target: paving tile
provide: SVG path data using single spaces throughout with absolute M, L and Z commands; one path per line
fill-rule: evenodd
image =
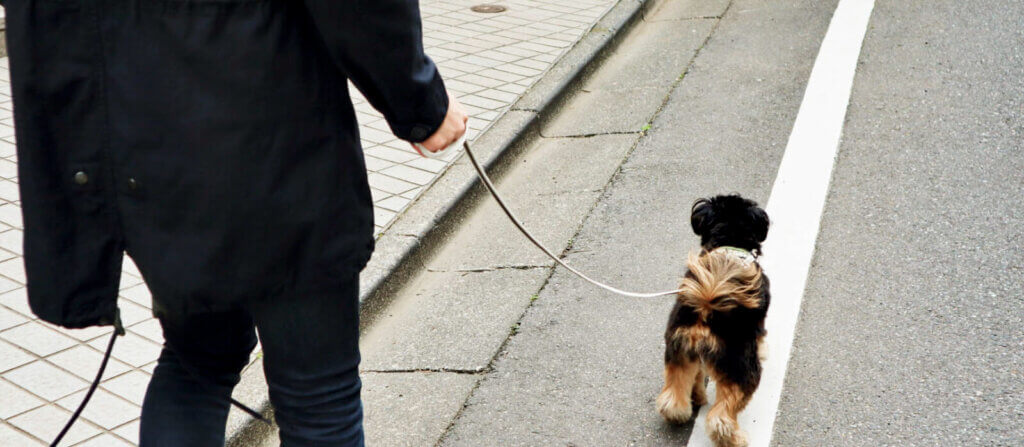
M 396 212 L 396 213 L 402 211 L 412 200 L 397 196 L 393 196 L 375 204 L 376 206 L 385 210 Z
M 374 173 L 370 173 L 368 176 L 369 184 L 374 188 L 393 194 L 401 194 L 417 187 L 419 185 L 388 176 Z
M 113 330 L 112 326 L 96 326 L 80 329 L 68 329 L 37 320 L 42 324 L 63 334 L 82 342 L 90 341 L 102 337 L 108 340 Z
M 127 255 L 123 257 L 122 266 L 122 271 L 137 277 L 141 277 L 142 276 L 138 268 L 134 262 L 131 257 Z
M 5 307 L 0 306 L 0 331 L 3 331 L 12 327 L 23 324 L 31 320 L 29 318 L 11 310 L 9 310 Z
M 0 205 L 0 221 L 14 228 L 22 229 L 22 217 L 20 208 L 11 204 Z
M 364 158 L 368 170 L 376 172 L 380 171 L 394 165 L 394 163 L 378 158 L 371 156 L 365 156 Z M 1 233 L 0 237 L 2 237 Z
M 75 347 L 47 357 L 47 361 L 81 378 L 90 382 L 94 380 L 102 361 L 103 352 L 86 345 L 80 345 Z M 128 371 L 131 367 L 114 358 L 110 358 L 103 377 L 113 377 Z
M 418 197 L 422 192 L 424 189 L 423 187 L 419 187 L 401 194 L 400 196 L 409 199 L 414 199 Z
M 16 164 L 7 160 L 0 160 L 0 177 L 8 179 L 16 179 L 18 173 Z M 0 132 L 0 137 L 9 140 L 13 137 L 13 133 L 9 135 L 4 135 Z M 0 126 L 0 128 L 6 128 L 11 129 L 6 126 Z
M 45 446 L 46 444 L 30 437 L 24 434 L 13 427 L 1 421 L 0 422 L 0 446 L 22 447 L 35 446 Z
M 419 158 L 410 161 L 404 164 L 419 169 L 435 173 L 441 173 L 448 165 L 448 163 L 439 160 L 423 158 Z
M 82 417 L 108 430 L 119 426 L 138 418 L 141 410 L 140 406 L 133 404 L 102 389 L 97 389 L 91 398 L 89 403 L 83 411 Z M 58 401 L 57 404 L 69 411 L 75 411 L 87 392 L 83 390 Z
M 33 355 L 7 342 L 0 341 L 0 373 L 4 373 L 26 364 L 36 359 Z
M 139 335 L 129 331 L 125 336 L 119 337 L 115 343 L 114 349 L 112 357 L 124 362 L 134 367 L 138 367 L 156 360 L 161 352 L 162 346 L 144 338 Z M 107 339 L 99 338 L 88 344 L 96 349 L 105 351 L 108 341 Z
M 371 187 L 370 189 L 373 202 L 375 203 L 385 199 L 392 196 L 392 194 Z
M 508 106 L 507 102 L 490 99 L 481 96 L 473 95 L 468 95 L 460 99 L 460 102 L 465 105 L 469 105 L 489 110 L 493 110 Z
M 37 322 L 32 322 L 8 329 L 0 333 L 0 337 L 10 343 L 20 347 L 29 351 L 40 357 L 44 357 L 63 350 L 77 344 L 75 340 L 48 328 Z
M 404 165 L 395 165 L 380 172 L 383 174 L 417 184 L 422 186 L 431 183 L 436 176 L 431 172 Z
M 414 153 L 411 146 L 403 142 L 400 149 L 389 147 L 380 146 L 366 150 L 366 153 L 375 157 L 396 163 L 404 163 L 420 157 L 419 155 Z
M 34 314 L 32 313 L 28 303 L 26 291 L 24 287 L 6 278 L 0 277 L 0 304 L 10 309 L 18 312 L 30 318 L 34 318 Z
M 39 398 L 4 380 L 0 379 L 0 393 L 3 403 L 0 407 L 0 419 L 6 420 L 14 416 L 44 405 L 46 402 Z M 0 445 L 10 445 L 1 443 Z
M 41 360 L 37 360 L 28 364 L 2 374 L 4 378 L 26 390 L 50 401 L 54 401 L 86 387 L 88 383 L 77 377 Z
M 53 440 L 71 416 L 71 412 L 55 406 L 47 405 L 15 417 L 6 422 L 40 439 Z M 62 440 L 64 445 L 71 445 L 94 436 L 100 433 L 100 429 L 87 421 L 81 420 L 75 423 Z
M 119 436 L 129 441 L 134 444 L 138 444 L 139 427 L 140 423 L 139 421 L 135 421 L 128 424 L 126 424 L 112 431 Z
M 151 375 L 140 371 L 131 371 L 120 376 L 107 380 L 102 383 L 101 387 L 134 403 L 141 406 Z
M 162 345 L 164 341 L 161 324 L 158 319 L 149 319 L 128 328 L 128 330 L 137 334 L 155 343 Z
M 76 444 L 72 447 L 130 447 L 134 444 L 130 444 L 116 437 L 109 434 L 104 434 L 97 436 L 78 444 Z
M 118 305 L 122 322 L 126 326 L 130 326 L 147 319 L 154 318 L 151 310 L 126 299 L 124 300 L 119 300 Z
M 396 213 L 379 207 L 375 207 L 373 211 L 374 215 L 374 221 L 386 223 L 391 221 L 396 215 Z
M 0 262 L 0 273 L 6 277 L 14 280 L 19 283 L 24 284 L 26 283 L 24 259 L 20 257 L 16 257 L 2 262 Z
M 20 200 L 20 192 L 16 183 L 8 180 L 2 180 L 0 183 L 0 199 L 2 199 L 11 202 L 15 202 Z M 5 154 L 2 150 L 4 146 L 10 144 L 0 140 L 0 156 L 4 157 L 8 157 L 14 154 Z
M 23 245 L 23 231 L 16 229 L 11 229 L 0 234 L 0 248 L 2 248 L 18 255 L 22 255 Z M 0 183 L 2 185 L 5 181 Z
M 126 288 L 120 290 L 119 295 L 127 299 L 148 309 L 152 309 L 152 295 L 145 283 Z

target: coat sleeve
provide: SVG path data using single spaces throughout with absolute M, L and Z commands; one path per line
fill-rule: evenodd
M 418 0 L 305 0 L 305 5 L 321 37 L 334 60 L 373 106 L 383 114 L 395 135 L 405 140 L 417 142 L 427 139 L 441 125 L 448 108 L 447 94 L 442 80 L 434 63 L 424 54 L 421 21 Z

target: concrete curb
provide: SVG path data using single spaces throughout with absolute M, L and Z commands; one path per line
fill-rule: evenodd
M 380 311 L 387 307 L 390 297 L 420 270 L 424 263 L 457 228 L 464 215 L 480 200 L 485 198 L 485 190 L 477 180 L 476 174 L 463 153 L 377 240 L 373 257 L 360 276 L 361 330 L 373 324 Z M 622 0 L 614 6 L 522 96 L 507 111 L 480 134 L 471 145 L 481 163 L 495 180 L 500 179 L 508 167 L 507 162 L 537 138 L 544 123 L 559 111 L 571 94 L 619 43 L 625 34 L 663 0 Z M 227 426 L 227 447 L 256 446 L 275 430 L 232 407 Z M 268 417 L 272 416 L 262 369 L 262 359 L 258 358 L 243 372 L 241 381 L 235 390 L 234 397 L 241 402 L 250 403 Z

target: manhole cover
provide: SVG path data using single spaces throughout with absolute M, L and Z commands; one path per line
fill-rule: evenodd
M 482 13 L 498 13 L 506 11 L 508 9 L 504 6 L 491 4 L 483 4 L 479 5 L 476 5 L 470 8 L 473 12 Z

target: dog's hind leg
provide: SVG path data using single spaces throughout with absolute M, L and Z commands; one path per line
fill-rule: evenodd
M 715 443 L 716 447 L 746 447 L 748 443 L 745 433 L 740 429 L 737 420 L 737 415 L 746 405 L 750 398 L 750 394 L 746 393 L 740 386 L 723 380 L 716 380 L 716 401 L 709 411 L 706 420 L 706 428 L 710 438 Z
M 691 394 L 692 404 L 697 407 L 704 406 L 707 402 L 705 378 L 706 376 L 703 368 L 698 368 L 697 374 L 694 382 L 693 389 Z
M 691 393 L 695 392 L 694 385 L 700 371 L 700 365 L 699 360 L 681 360 L 665 363 L 665 386 L 656 401 L 658 412 L 668 421 L 672 423 L 683 423 L 688 421 L 692 418 L 693 412 L 691 400 Z

